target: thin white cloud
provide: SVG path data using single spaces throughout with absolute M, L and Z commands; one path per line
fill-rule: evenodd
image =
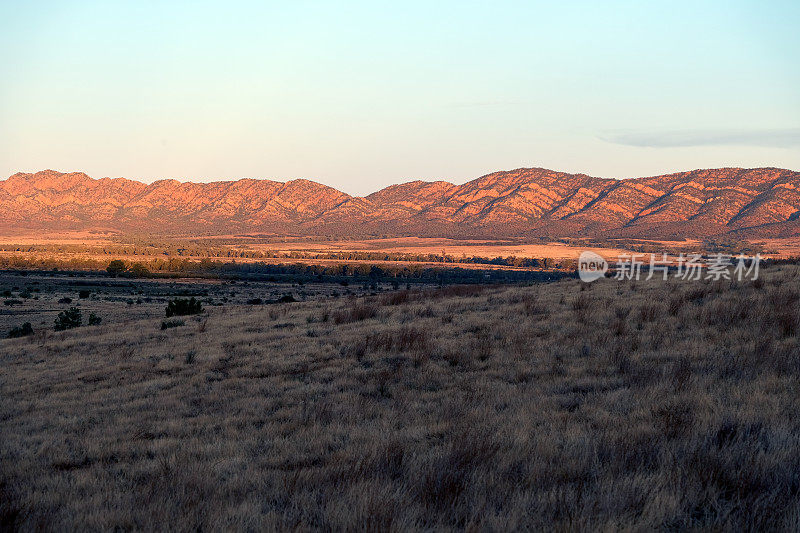
M 761 129 L 757 130 L 739 129 L 721 129 L 650 132 L 617 132 L 600 135 L 601 140 L 611 143 L 630 146 L 658 148 L 733 145 L 787 148 L 800 147 L 800 128 L 785 128 L 781 129 Z

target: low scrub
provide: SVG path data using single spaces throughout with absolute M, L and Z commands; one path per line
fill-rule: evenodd
M 354 301 L 349 307 L 337 310 L 332 313 L 333 322 L 336 324 L 342 324 L 362 321 L 376 316 L 378 312 L 378 307 L 374 303 L 362 301 Z
M 181 316 L 192 315 L 202 313 L 203 310 L 201 302 L 193 297 L 188 299 L 177 298 L 168 302 L 166 309 L 166 317 L 169 318 L 175 316 Z
M 161 330 L 164 330 L 179 327 L 185 325 L 185 321 L 180 319 L 174 319 L 162 321 L 161 326 Z

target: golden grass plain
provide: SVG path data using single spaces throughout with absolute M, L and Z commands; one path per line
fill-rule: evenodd
M 240 305 L 216 307 L 164 331 L 159 317 L 0 341 L 0 526 L 15 529 L 157 529 L 488 530 L 799 529 L 800 525 L 800 268 L 773 265 L 755 282 L 622 282 L 605 278 L 588 286 L 575 280 L 527 286 L 459 286 L 256 307 Z

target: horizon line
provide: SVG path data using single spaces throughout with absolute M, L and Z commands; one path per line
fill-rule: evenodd
M 496 174 L 523 171 L 541 171 L 574 176 L 581 176 L 596 179 L 621 181 L 647 179 L 684 174 L 701 171 L 740 170 L 778 170 L 792 172 L 800 172 L 800 171 L 787 168 L 770 166 L 762 166 L 758 167 L 729 167 L 697 168 L 689 170 L 680 170 L 656 175 L 624 177 L 607 177 L 595 176 L 581 172 L 571 172 L 561 171 L 540 167 L 521 167 L 512 169 L 495 171 L 470 179 L 460 184 L 441 179 L 437 180 L 415 179 L 394 183 L 364 195 L 354 195 L 320 181 L 309 178 L 289 178 L 285 179 L 244 176 L 235 179 L 229 178 L 215 179 L 207 181 L 192 181 L 191 178 L 184 180 L 176 178 L 161 178 L 149 181 L 121 176 L 115 177 L 106 176 L 99 178 L 93 177 L 83 171 L 71 171 L 67 172 L 51 169 L 45 169 L 33 172 L 16 172 L 7 177 L 0 180 L 0 182 L 5 182 L 18 175 L 34 176 L 40 173 L 51 172 L 63 175 L 76 174 L 82 174 L 93 181 L 110 180 L 124 180 L 138 183 L 148 186 L 161 182 L 173 181 L 182 184 L 191 184 L 200 185 L 218 183 L 234 183 L 247 180 L 287 184 L 295 182 L 311 182 L 335 190 L 352 198 L 365 198 L 389 188 L 414 183 L 425 183 L 429 184 L 444 183 L 459 187 Z

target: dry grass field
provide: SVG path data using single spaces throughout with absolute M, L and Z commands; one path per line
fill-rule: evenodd
M 400 237 L 391 238 L 339 241 L 302 241 L 274 242 L 267 244 L 245 244 L 255 250 L 302 251 L 315 252 L 375 251 L 414 254 L 445 254 L 456 257 L 462 256 L 499 257 L 515 256 L 520 257 L 545 257 L 557 260 L 566 259 L 577 259 L 581 252 L 588 250 L 599 254 L 608 259 L 612 259 L 630 251 L 623 248 L 608 248 L 572 246 L 556 242 L 541 244 L 523 244 L 511 242 L 492 242 L 484 240 L 460 240 L 441 238 Z
M 556 242 L 543 244 L 522 244 L 514 242 L 460 239 L 412 237 L 377 238 L 354 240 L 327 240 L 310 238 L 302 239 L 273 237 L 264 239 L 257 236 L 237 235 L 219 235 L 195 239 L 215 243 L 221 241 L 231 248 L 261 251 L 308 252 L 347 252 L 370 251 L 412 254 L 439 254 L 490 257 L 508 256 L 531 257 L 546 257 L 554 259 L 576 259 L 583 250 L 592 250 L 610 259 L 630 251 L 623 248 L 599 248 L 572 246 Z M 7 235 L 0 234 L 0 245 L 70 245 L 103 246 L 115 244 L 114 235 L 86 232 L 43 233 L 38 232 L 27 235 L 15 233 Z M 683 243 L 665 242 L 671 246 Z M 169 241 L 161 236 L 157 241 Z
M 161 330 L 161 316 L 0 341 L 0 528 L 31 530 L 98 529 L 154 529 L 491 530 L 800 529 L 800 268 L 773 265 L 755 282 L 626 282 L 604 279 L 587 286 L 574 279 L 532 286 L 453 287 L 263 306 L 229 305 L 210 308 L 177 327 Z
M 239 306 L 258 298 L 264 301 L 274 300 L 288 294 L 301 302 L 308 299 L 345 297 L 353 294 L 362 295 L 369 292 L 362 284 L 355 283 L 344 286 L 334 283 L 305 284 L 240 280 L 226 280 L 191 278 L 178 279 L 112 278 L 97 272 L 83 272 L 80 276 L 49 272 L 28 272 L 23 276 L 16 273 L 0 272 L 0 338 L 12 327 L 27 321 L 37 330 L 50 330 L 59 312 L 74 306 L 80 308 L 85 316 L 93 312 L 107 324 L 118 324 L 146 318 L 163 318 L 167 301 L 176 297 L 197 297 L 206 307 Z M 390 283 L 378 284 L 379 289 L 391 288 Z

